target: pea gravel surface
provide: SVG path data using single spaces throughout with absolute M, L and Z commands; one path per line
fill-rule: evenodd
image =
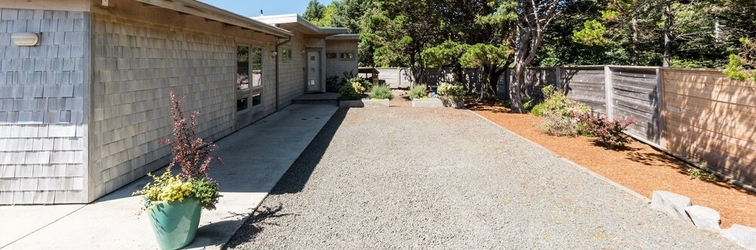
M 548 151 L 468 111 L 442 108 L 364 108 L 360 109 L 340 109 L 290 168 L 257 210 L 225 246 L 231 249 L 599 249 L 735 249 L 740 248 L 716 234 L 698 230 L 688 222 L 674 219 L 652 209 L 642 200 L 581 170 Z

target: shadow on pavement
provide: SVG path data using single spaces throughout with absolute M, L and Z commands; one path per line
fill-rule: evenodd
M 315 168 L 321 160 L 333 137 L 345 118 L 349 108 L 340 108 L 331 118 L 293 164 L 279 181 L 269 194 L 275 194 L 298 193 L 304 188 Z

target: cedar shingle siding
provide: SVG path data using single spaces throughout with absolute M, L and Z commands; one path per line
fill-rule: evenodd
M 0 204 L 59 203 L 82 202 L 84 198 L 86 133 L 84 105 L 85 99 L 85 73 L 84 47 L 89 21 L 84 12 L 3 9 L 0 12 L 0 55 L 6 55 L 2 58 L 0 71 Z M 11 35 L 15 32 L 29 32 L 42 33 L 41 45 L 34 47 L 18 47 L 11 42 Z

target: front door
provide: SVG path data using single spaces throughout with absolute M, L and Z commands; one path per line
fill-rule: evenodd
M 320 51 L 308 51 L 307 54 L 307 92 L 322 92 L 321 79 L 320 75 L 321 73 L 321 68 Z

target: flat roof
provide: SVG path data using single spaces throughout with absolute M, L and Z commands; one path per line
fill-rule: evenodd
M 292 35 L 290 31 L 273 26 L 267 24 L 259 21 L 242 16 L 220 8 L 194 0 L 172 0 L 168 1 L 164 0 L 135 0 L 135 1 L 171 10 L 212 20 L 247 29 L 252 30 L 282 38 L 288 37 Z
M 250 18 L 270 25 L 279 27 L 288 30 L 297 31 L 309 35 L 323 35 L 327 36 L 348 33 L 348 29 L 341 27 L 319 27 L 314 25 L 298 14 L 287 14 L 283 15 L 278 15 L 264 16 L 252 17 Z

